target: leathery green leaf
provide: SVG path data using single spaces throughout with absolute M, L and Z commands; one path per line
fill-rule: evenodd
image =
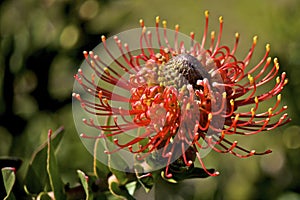
M 13 187 L 16 179 L 15 172 L 15 168 L 10 167 L 6 167 L 1 169 L 3 178 L 3 180 L 7 196 L 3 199 L 6 200 L 14 200 L 15 198 L 12 192 Z
M 63 184 L 59 173 L 55 155 L 51 139 L 52 131 L 51 128 L 48 132 L 48 139 L 47 158 L 47 171 L 51 188 L 54 194 L 55 199 L 64 199 L 63 186 Z
M 47 172 L 47 157 L 48 145 L 48 141 L 47 141 L 41 145 L 33 154 L 25 177 L 24 183 L 26 187 L 28 192 L 34 194 L 38 194 L 46 188 L 48 187 L 49 189 L 49 180 Z M 52 134 L 51 135 L 51 143 L 52 149 L 56 149 L 58 146 L 63 136 L 63 127 L 61 127 Z

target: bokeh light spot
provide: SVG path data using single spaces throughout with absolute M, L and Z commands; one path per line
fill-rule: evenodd
M 37 80 L 36 74 L 33 71 L 29 70 L 25 70 L 23 74 L 19 75 L 16 79 L 14 83 L 14 91 L 16 94 L 20 94 L 29 93 L 33 91 L 36 87 L 38 83 Z
M 287 148 L 291 149 L 295 149 L 300 148 L 300 127 L 298 126 L 289 126 L 284 132 L 283 137 L 283 141 Z
M 275 149 L 272 153 L 262 158 L 261 159 L 260 163 L 262 170 L 266 173 L 273 175 L 277 174 L 281 170 L 284 165 L 285 161 L 285 158 L 283 152 L 278 149 Z
M 62 100 L 68 98 L 72 90 L 72 84 L 73 84 L 72 80 L 72 76 L 74 72 L 71 67 L 67 67 L 76 65 L 72 62 L 72 60 L 67 57 L 63 56 L 58 56 L 53 60 L 49 73 L 49 89 L 48 87 L 49 92 L 53 98 Z M 62 67 L 62 66 L 68 66 L 63 68 Z M 61 87 L 63 85 L 66 87 Z
M 12 137 L 11 135 L 4 127 L 0 126 L 0 156 L 5 156 L 10 153 L 9 152 L 12 142 Z
M 38 106 L 36 101 L 32 96 L 25 94 L 17 94 L 14 99 L 13 104 L 13 109 L 14 113 L 23 118 L 28 119 L 34 115 L 38 110 Z
M 82 19 L 84 19 L 89 20 L 93 18 L 97 15 L 99 10 L 99 6 L 98 2 L 97 2 L 93 0 L 87 0 L 89 1 L 85 1 L 81 6 L 79 10 L 79 14 Z
M 63 48 L 71 48 L 77 43 L 79 36 L 79 31 L 77 27 L 73 25 L 69 25 L 64 28 L 60 36 L 60 43 Z

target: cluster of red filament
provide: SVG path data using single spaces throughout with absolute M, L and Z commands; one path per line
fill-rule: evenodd
M 160 20 L 158 16 L 156 20 L 156 38 L 161 51 L 156 52 L 152 46 L 152 32 L 147 32 L 143 20 L 139 21 L 142 29 L 140 39 L 141 53 L 134 55 L 127 44 L 123 45 L 117 37 L 114 38 L 122 55 L 122 62 L 111 53 L 106 42 L 106 38 L 102 35 L 102 43 L 107 53 L 114 61 L 115 67 L 108 65 L 92 52 L 84 52 L 85 59 L 94 73 L 88 78 L 80 69 L 74 77 L 87 93 L 94 96 L 98 102 L 94 102 L 81 98 L 80 94 L 73 93 L 74 97 L 79 100 L 83 109 L 94 116 L 100 116 L 106 118 L 99 125 L 95 124 L 93 119 L 83 119 L 84 123 L 99 130 L 99 135 L 95 137 L 83 134 L 84 137 L 99 138 L 107 138 L 112 137 L 117 149 L 105 153 L 111 153 L 127 148 L 130 152 L 138 154 L 143 153 L 143 159 L 158 149 L 162 149 L 161 156 L 167 160 L 167 165 L 165 169 L 165 177 L 172 177 L 169 168 L 173 157 L 178 155 L 178 148 L 186 166 L 189 166 L 195 161 L 186 155 L 186 150 L 192 148 L 194 154 L 193 158 L 197 157 L 203 169 L 210 175 L 215 176 L 218 172 L 210 173 L 203 164 L 199 149 L 211 148 L 220 153 L 230 153 L 239 157 L 245 157 L 270 153 L 270 150 L 260 153 L 242 148 L 236 141 L 231 142 L 226 137 L 233 134 L 247 135 L 256 134 L 263 131 L 271 130 L 290 121 L 286 113 L 282 114 L 288 106 L 280 107 L 281 96 L 280 92 L 287 83 L 285 72 L 278 76 L 279 66 L 276 58 L 272 62 L 269 56 L 270 46 L 266 44 L 266 52 L 262 59 L 254 66 L 248 67 L 257 42 L 257 37 L 254 37 L 250 51 L 243 60 L 237 60 L 235 56 L 239 41 L 239 34 L 235 34 L 235 42 L 232 50 L 220 44 L 223 26 L 223 18 L 219 17 L 220 27 L 218 37 L 213 30 L 208 45 L 208 12 L 205 12 L 206 22 L 203 37 L 201 43 L 196 42 L 194 33 L 190 33 L 191 47 L 188 51 L 184 43 L 178 41 L 179 26 L 175 25 L 174 45 L 170 45 L 167 34 L 166 21 L 163 21 L 164 34 L 158 32 Z M 159 68 L 178 55 L 184 53 L 191 55 L 198 59 L 210 76 L 198 80 L 196 89 L 190 84 L 186 84 L 177 88 L 171 85 L 163 85 L 157 77 Z M 95 77 L 112 86 L 117 86 L 130 92 L 130 97 L 115 93 L 110 89 L 96 83 Z M 138 136 L 126 142 L 120 142 L 117 137 L 129 131 L 142 128 L 146 128 Z M 275 104 L 265 111 L 260 111 L 260 104 L 277 95 L 277 100 Z M 275 79 L 275 85 L 269 90 L 259 94 L 257 89 L 268 84 Z M 112 99 L 116 101 L 129 102 L 130 108 L 116 107 L 111 103 Z M 128 80 L 123 77 L 120 71 L 132 74 Z M 220 76 L 223 81 L 213 81 L 216 74 Z M 223 119 L 221 128 L 217 126 L 219 118 Z M 208 130 L 212 130 L 213 134 L 208 134 Z M 205 53 L 206 59 L 202 58 Z

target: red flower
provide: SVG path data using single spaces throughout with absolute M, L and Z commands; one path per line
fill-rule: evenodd
M 140 22 L 142 29 L 139 40 L 140 46 L 140 53 L 132 52 L 128 44 L 123 45 L 117 36 L 114 39 L 122 56 L 119 58 L 114 56 L 104 36 L 102 36 L 102 44 L 107 54 L 114 62 L 110 65 L 92 52 L 84 52 L 85 59 L 93 73 L 90 79 L 80 68 L 75 78 L 87 94 L 95 98 L 95 102 L 82 97 L 78 93 L 73 93 L 74 97 L 81 102 L 82 109 L 98 118 L 99 124 L 94 123 L 94 119 L 83 119 L 85 124 L 100 130 L 98 136 L 81 135 L 86 138 L 96 138 L 111 139 L 116 148 L 112 150 L 105 150 L 109 154 L 125 149 L 137 155 L 139 160 L 151 158 L 157 159 L 158 164 L 162 159 L 165 163 L 165 177 L 172 177 L 169 169 L 172 162 L 180 160 L 185 166 L 189 167 L 198 159 L 203 169 L 210 175 L 215 176 L 218 172 L 210 173 L 203 164 L 201 150 L 212 149 L 221 153 L 230 153 L 240 158 L 270 153 L 271 149 L 258 154 L 255 150 L 247 150 L 238 145 L 236 141 L 230 142 L 227 138 L 234 134 L 245 135 L 250 135 L 273 129 L 290 121 L 285 111 L 287 106 L 279 107 L 281 96 L 280 92 L 287 83 L 286 74 L 277 75 L 279 71 L 279 64 L 276 57 L 272 62 L 269 56 L 270 46 L 266 44 L 266 52 L 262 59 L 255 65 L 249 64 L 258 39 L 255 35 L 250 51 L 243 60 L 238 60 L 235 56 L 239 41 L 239 33 L 235 34 L 235 42 L 232 50 L 227 46 L 221 46 L 221 40 L 223 25 L 223 18 L 219 17 L 220 27 L 218 37 L 213 31 L 207 45 L 208 23 L 208 12 L 205 12 L 206 21 L 202 43 L 195 42 L 195 33 L 190 34 L 190 46 L 179 40 L 179 26 L 175 25 L 174 37 L 167 37 L 170 30 L 166 28 L 166 21 L 163 21 L 163 30 L 159 26 L 159 17 L 156 18 L 155 36 L 153 37 L 151 32 L 146 33 L 146 28 L 142 19 Z M 277 102 L 265 111 L 260 110 L 261 104 L 277 95 Z M 266 91 L 266 85 L 275 79 L 275 84 L 272 89 Z M 154 47 L 153 40 L 156 40 L 159 47 L 159 52 Z M 134 136 L 130 135 L 131 131 L 136 131 Z M 174 38 L 174 45 L 170 42 Z M 98 78 L 99 82 L 94 81 Z

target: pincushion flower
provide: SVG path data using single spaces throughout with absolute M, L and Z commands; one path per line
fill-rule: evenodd
M 269 57 L 270 45 L 267 43 L 265 53 L 257 64 L 250 64 L 258 38 L 255 36 L 250 50 L 244 59 L 240 60 L 235 57 L 239 42 L 239 34 L 235 33 L 235 41 L 232 49 L 221 44 L 223 25 L 223 18 L 219 18 L 220 26 L 218 36 L 214 30 L 208 38 L 208 12 L 205 11 L 205 26 L 201 43 L 195 40 L 195 33 L 190 33 L 189 42 L 179 41 L 179 25 L 176 25 L 172 36 L 168 35 L 167 22 L 163 21 L 163 28 L 160 28 L 160 18 L 156 18 L 155 34 L 148 32 L 143 20 L 140 20 L 141 29 L 139 38 L 135 38 L 140 43 L 140 52 L 133 51 L 127 43 L 123 45 L 121 40 L 115 35 L 114 40 L 122 57 L 114 57 L 106 38 L 102 36 L 102 46 L 108 57 L 114 61 L 109 65 L 104 59 L 93 52 L 84 52 L 85 59 L 92 73 L 91 77 L 80 68 L 75 78 L 83 90 L 81 94 L 73 92 L 73 97 L 79 101 L 83 110 L 95 117 L 88 119 L 84 118 L 83 122 L 88 126 L 98 130 L 98 135 L 81 134 L 85 138 L 103 139 L 112 143 L 114 148 L 105 150 L 105 154 L 113 154 L 121 150 L 125 150 L 136 156 L 137 160 L 155 163 L 165 162 L 165 177 L 172 178 L 172 173 L 170 169 L 174 164 L 190 168 L 198 160 L 202 167 L 209 175 L 214 176 L 220 172 L 207 170 L 203 162 L 202 150 L 212 149 L 217 152 L 224 153 L 229 153 L 241 158 L 270 153 L 271 149 L 261 152 L 246 149 L 239 145 L 237 141 L 230 141 L 231 135 L 252 135 L 271 130 L 290 121 L 286 112 L 287 106 L 280 107 L 281 97 L 281 92 L 288 81 L 285 73 L 279 74 L 279 66 L 278 59 Z M 266 110 L 262 110 L 261 105 L 274 97 L 278 100 Z M 94 97 L 94 101 L 87 99 L 86 96 Z M 274 83 L 271 89 L 267 89 L 271 83 Z M 154 48 L 154 42 L 158 45 L 158 49 Z

